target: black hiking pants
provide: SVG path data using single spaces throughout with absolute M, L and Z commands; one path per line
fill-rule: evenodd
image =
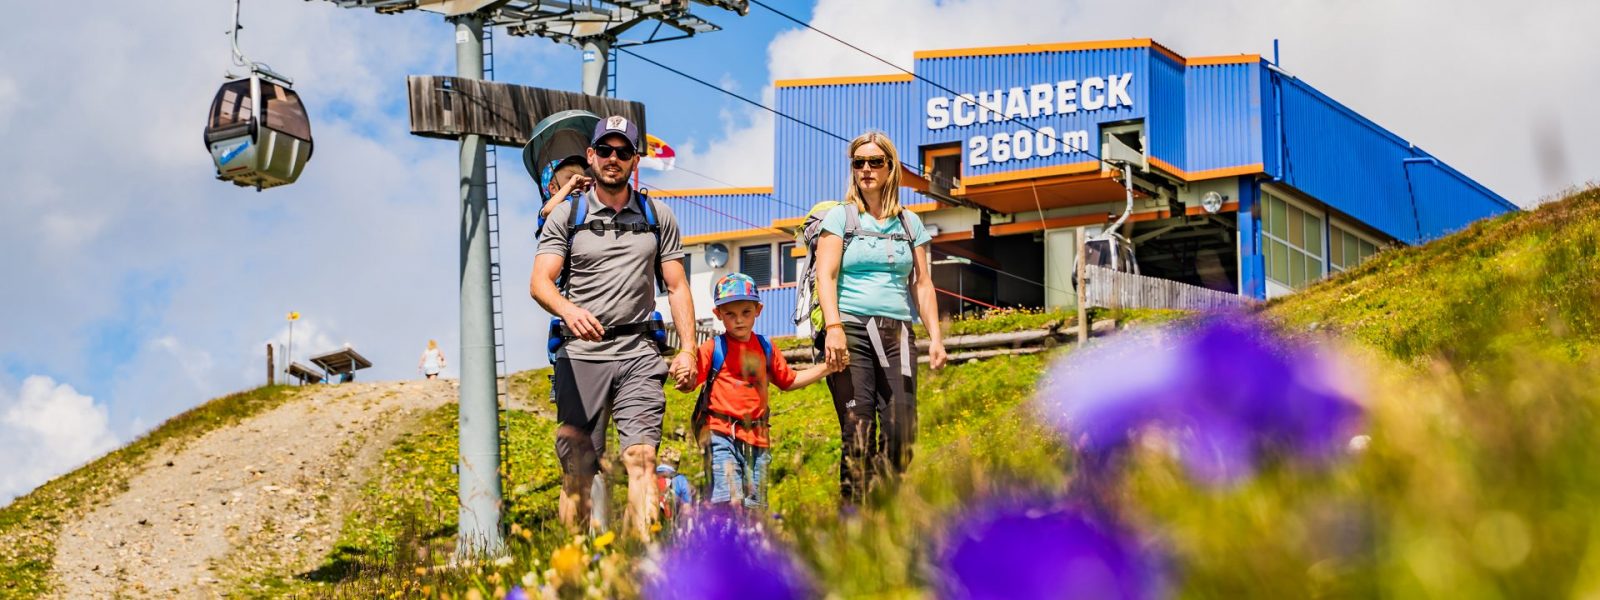
M 846 370 L 829 375 L 827 380 L 841 428 L 840 494 L 845 504 L 860 504 L 875 487 L 886 479 L 898 477 L 910 464 L 917 432 L 915 346 L 907 323 L 890 319 L 873 319 L 868 324 L 844 323 L 849 353 L 849 366 Z M 869 328 L 876 328 L 881 347 L 875 347 Z M 821 349 L 825 335 L 818 335 L 816 345 Z

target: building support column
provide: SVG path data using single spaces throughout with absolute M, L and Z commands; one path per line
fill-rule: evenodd
M 1239 182 L 1237 221 L 1237 243 L 1239 295 L 1260 300 L 1266 300 L 1266 287 L 1264 258 L 1261 241 L 1260 202 L 1260 190 L 1257 182 L 1247 177 L 1240 177 Z

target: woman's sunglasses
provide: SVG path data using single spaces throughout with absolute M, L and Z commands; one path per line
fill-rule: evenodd
M 874 169 L 879 169 L 884 168 L 887 164 L 887 160 L 885 156 L 873 156 L 875 157 L 855 158 L 851 160 L 851 168 L 859 170 L 869 166 Z
M 614 146 L 607 144 L 594 144 L 593 149 L 600 158 L 610 158 L 615 153 L 618 159 L 622 161 L 627 161 L 633 159 L 636 153 L 633 148 L 624 146 Z

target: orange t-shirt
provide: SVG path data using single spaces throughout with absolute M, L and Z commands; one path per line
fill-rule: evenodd
M 768 410 L 768 382 L 775 384 L 782 388 L 791 385 L 796 377 L 778 350 L 774 347 L 770 371 L 760 343 L 753 334 L 749 340 L 741 342 L 728 336 L 726 353 L 722 368 L 716 380 L 711 383 L 709 405 L 712 411 L 751 421 L 766 415 Z M 768 447 L 770 443 L 767 428 L 735 427 L 736 423 L 712 414 L 709 419 L 709 426 L 713 431 L 728 435 L 757 447 Z M 717 340 L 713 338 L 702 344 L 698 351 L 698 384 L 706 385 L 705 379 L 712 365 L 712 357 Z

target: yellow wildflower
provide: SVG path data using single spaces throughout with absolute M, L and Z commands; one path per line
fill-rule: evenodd
M 600 550 L 611 544 L 615 540 L 616 536 L 615 532 L 609 531 L 595 538 L 594 543 L 595 550 Z
M 551 565 L 561 579 L 567 582 L 576 582 L 581 580 L 584 570 L 584 556 L 578 545 L 574 544 L 561 547 L 552 553 Z

